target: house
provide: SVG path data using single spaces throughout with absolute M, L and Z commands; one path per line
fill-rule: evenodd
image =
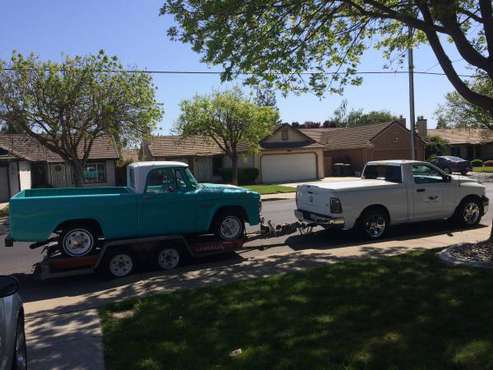
M 439 137 L 447 141 L 450 147 L 450 154 L 470 160 L 475 159 L 479 159 L 486 160 L 493 159 L 493 131 L 489 129 L 452 128 L 446 129 L 432 129 L 428 130 L 428 137 Z
M 49 186 L 60 187 L 73 185 L 73 181 L 70 166 L 66 165 L 61 157 L 40 144 L 34 139 L 22 134 L 0 134 L 0 202 L 4 202 L 19 191 L 31 188 Z M 116 161 L 119 157 L 115 144 L 111 137 L 105 136 L 95 140 L 84 171 L 84 186 L 110 186 L 115 185 L 115 173 Z
M 270 135 L 261 141 L 259 153 L 253 154 L 248 152 L 246 147 L 242 147 L 239 168 L 253 167 L 259 169 L 259 177 L 257 181 L 261 183 L 276 183 L 301 181 L 321 178 L 333 175 L 333 164 L 340 162 L 350 164 L 355 172 L 360 172 L 365 164 L 371 160 L 396 159 L 410 159 L 410 132 L 405 126 L 405 119 L 391 122 L 351 128 L 299 128 L 285 124 L 280 126 Z M 201 137 L 182 138 L 178 136 L 155 136 L 143 145 L 144 159 L 157 160 L 178 160 L 188 163 L 199 181 L 221 181 L 220 172 L 222 168 L 231 168 L 231 163 L 224 153 L 212 140 Z M 416 135 L 416 158 L 423 160 L 425 144 L 420 135 Z

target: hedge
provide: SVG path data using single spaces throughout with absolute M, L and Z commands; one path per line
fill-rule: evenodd
M 479 167 L 483 166 L 483 161 L 480 159 L 475 159 L 471 161 L 471 166 L 474 167 Z
M 257 178 L 259 174 L 259 170 L 256 168 L 238 168 L 238 180 L 239 184 L 244 185 L 253 184 Z M 231 183 L 232 179 L 232 168 L 227 168 L 225 169 L 221 169 L 221 174 L 223 181 L 227 183 Z

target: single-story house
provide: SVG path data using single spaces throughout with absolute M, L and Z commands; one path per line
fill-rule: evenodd
M 70 166 L 65 164 L 62 158 L 45 147 L 29 136 L 18 134 L 0 134 L 0 202 L 5 202 L 19 191 L 36 187 L 51 186 L 56 187 L 73 186 L 73 180 Z M 108 136 L 104 136 L 95 140 L 84 171 L 84 186 L 115 186 L 115 174 L 116 162 L 119 157 L 117 148 L 112 138 Z
M 464 158 L 469 160 L 478 159 L 486 160 L 493 159 L 493 130 L 485 129 L 457 128 L 449 128 L 445 129 L 428 129 L 428 137 L 439 137 L 447 141 L 450 147 L 450 154 L 456 156 Z
M 340 162 L 350 164 L 355 172 L 360 172 L 364 165 L 371 160 L 396 159 L 410 159 L 410 132 L 405 126 L 405 119 L 391 122 L 351 128 L 297 128 L 287 124 L 281 125 L 270 135 L 260 142 L 260 151 L 255 154 L 249 153 L 246 147 L 241 148 L 240 167 L 254 167 L 259 169 L 258 183 L 274 183 L 291 182 L 322 178 L 333 175 L 333 164 Z M 212 140 L 201 137 L 182 138 L 178 136 L 155 136 L 143 145 L 143 158 L 150 160 L 176 160 L 188 163 L 199 181 L 221 181 L 220 169 L 232 167 L 230 161 Z M 416 134 L 416 158 L 422 160 L 424 156 L 425 142 Z

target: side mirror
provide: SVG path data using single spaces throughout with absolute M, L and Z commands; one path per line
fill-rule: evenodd
M 19 289 L 19 285 L 18 280 L 10 276 L 0 276 L 0 298 L 2 298 L 10 296 L 16 293 Z

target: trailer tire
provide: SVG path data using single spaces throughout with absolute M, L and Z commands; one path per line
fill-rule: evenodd
M 234 210 L 223 210 L 215 217 L 213 229 L 215 235 L 220 239 L 226 241 L 239 240 L 243 238 L 245 230 L 245 225 L 244 220 L 240 213 Z
M 182 248 L 174 246 L 166 246 L 158 249 L 155 256 L 155 263 L 158 268 L 165 271 L 172 270 L 183 264 L 186 258 L 186 254 L 183 252 Z
M 88 255 L 93 252 L 97 244 L 97 234 L 96 229 L 88 225 L 78 225 L 69 225 L 63 229 L 59 237 L 62 252 L 64 255 L 72 257 L 80 257 Z
M 136 268 L 137 261 L 134 255 L 127 249 L 119 249 L 107 252 L 103 259 L 102 266 L 102 272 L 107 276 L 111 278 L 120 278 L 125 277 L 131 274 Z

